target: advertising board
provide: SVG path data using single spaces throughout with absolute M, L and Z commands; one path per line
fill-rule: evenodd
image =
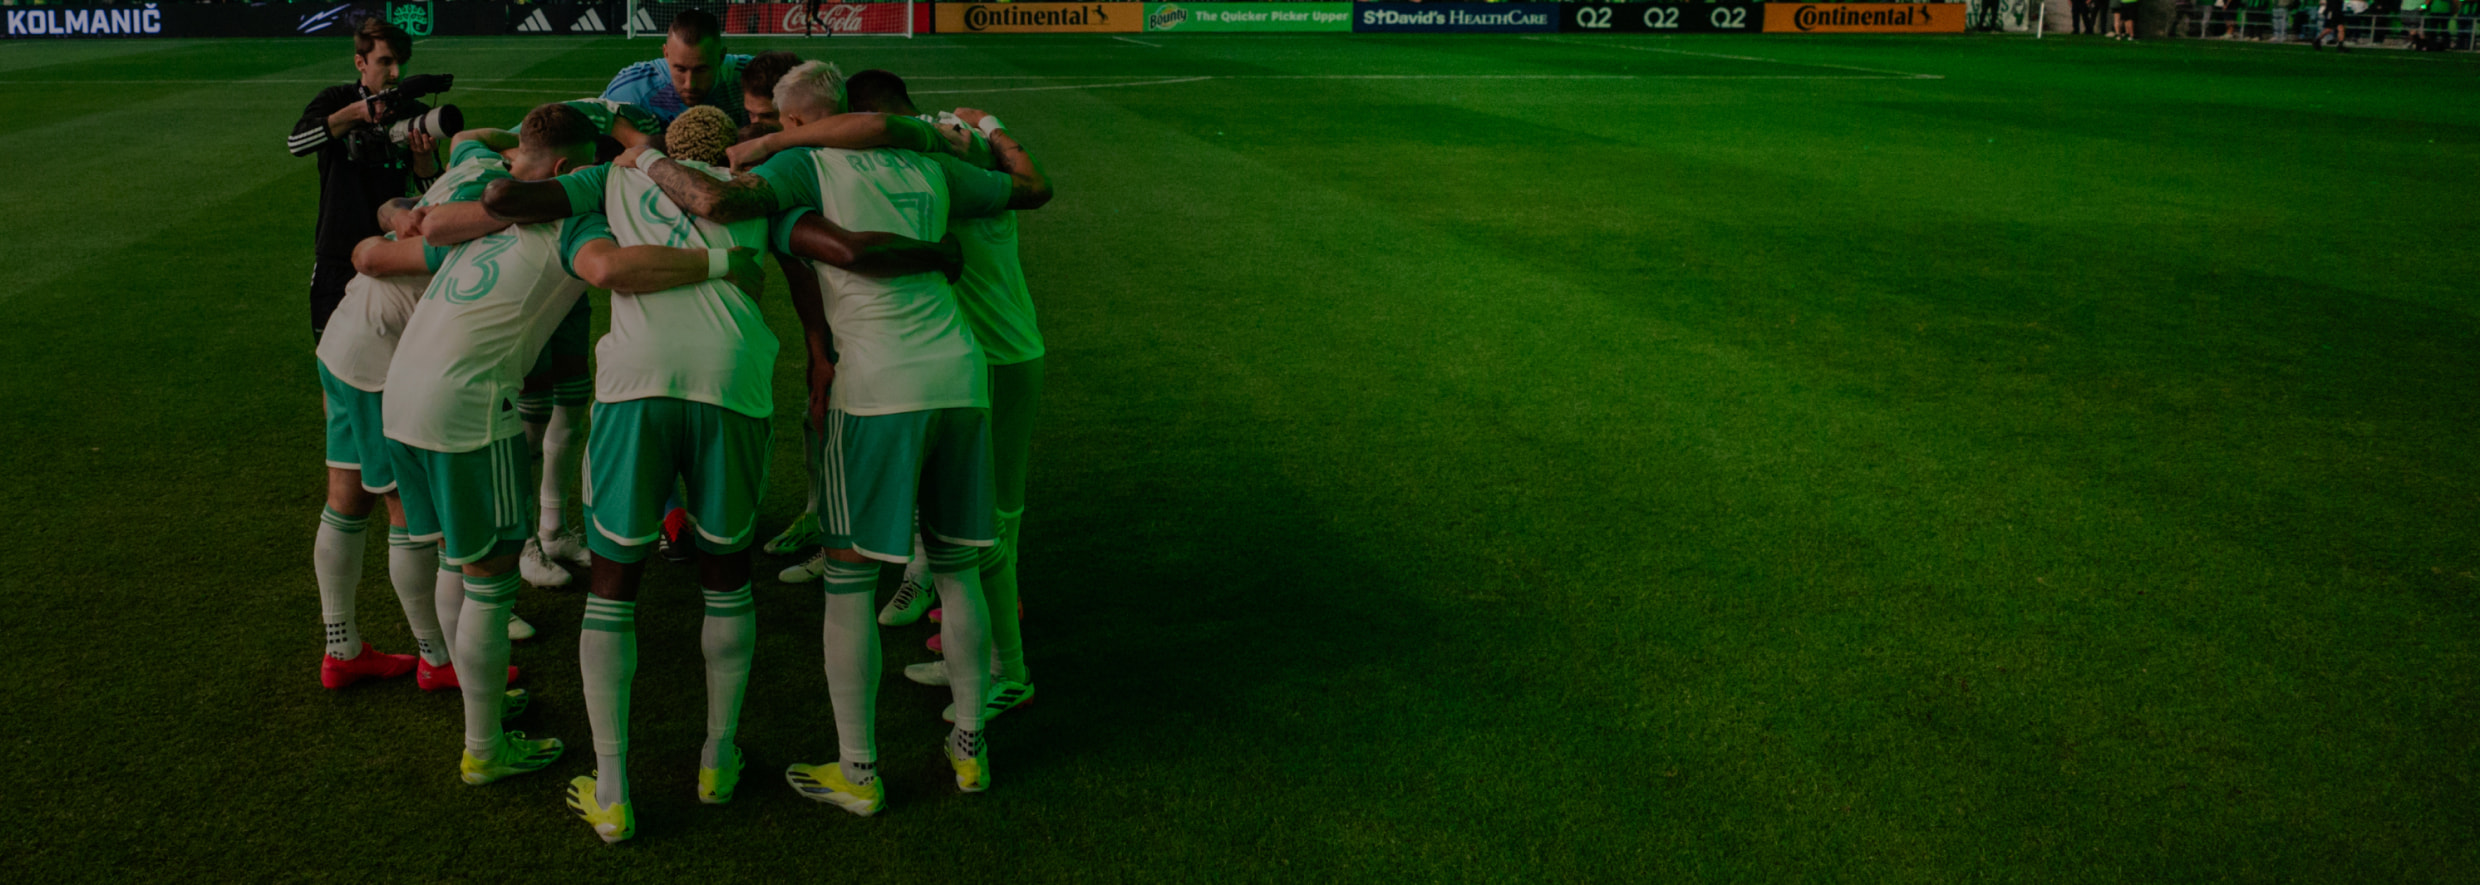
M 1590 4 L 1563 4 L 1562 32 L 1576 33 L 1754 33 L 1763 30 L 1765 3 L 1749 2 L 1692 3 L 1675 2 Z
M 1134 33 L 1143 31 L 1145 4 L 1140 2 L 1057 3 L 1044 2 L 1011 2 L 1007 3 L 938 3 L 936 9 L 936 32 L 942 34 L 1021 33 Z
M 1560 3 L 1420 3 L 1378 2 L 1354 4 L 1353 31 L 1364 33 L 1497 33 L 1556 32 L 1560 23 Z
M 1195 3 L 1162 2 L 1145 4 L 1145 31 L 1155 33 L 1178 32 L 1349 32 L 1352 28 L 1354 3 L 1345 2 L 1217 2 Z
M 1899 4 L 1894 3 L 1765 3 L 1765 33 L 1964 33 L 1969 6 L 1962 3 Z

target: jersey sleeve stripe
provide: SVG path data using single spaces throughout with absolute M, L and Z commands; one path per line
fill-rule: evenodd
M 305 156 L 315 151 L 330 139 L 323 127 L 296 134 L 287 141 L 290 154 L 297 156 Z

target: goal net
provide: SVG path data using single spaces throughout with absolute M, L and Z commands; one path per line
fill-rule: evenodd
M 628 0 L 627 33 L 629 37 L 663 37 L 667 32 L 673 17 L 683 10 L 698 9 L 715 15 L 728 35 L 895 36 L 913 36 L 914 8 L 911 0 L 867 0 L 860 2 L 783 3 L 779 2 L 724 2 L 720 0 L 693 0 L 689 2 L 656 2 L 652 0 Z

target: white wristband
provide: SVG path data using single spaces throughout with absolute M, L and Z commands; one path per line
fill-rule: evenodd
M 979 130 L 985 138 L 989 137 L 998 129 L 1003 127 L 996 116 L 985 116 L 978 125 Z
M 729 250 L 721 248 L 709 248 L 708 253 L 708 280 L 720 279 L 728 275 L 730 269 Z

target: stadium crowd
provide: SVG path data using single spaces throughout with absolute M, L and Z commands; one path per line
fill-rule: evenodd
M 325 632 L 319 679 L 328 690 L 407 676 L 423 691 L 459 691 L 465 730 L 458 777 L 477 786 L 545 769 L 565 745 L 504 727 L 530 706 L 508 648 L 535 631 L 510 610 L 521 588 L 586 584 L 577 655 L 596 768 L 570 781 L 566 803 L 608 843 L 635 835 L 628 734 L 637 603 L 650 553 L 696 561 L 708 718 L 696 765 L 698 802 L 730 802 L 745 764 L 736 736 L 755 636 L 750 547 L 808 556 L 778 578 L 824 587 L 822 651 L 838 741 L 835 759 L 785 770 L 798 794 L 868 817 L 887 802 L 874 739 L 880 626 L 935 619 L 942 660 L 904 669 L 911 681 L 948 688 L 950 730 L 941 748 L 961 792 L 991 787 L 988 723 L 1034 695 L 1018 625 L 1016 554 L 1044 350 L 1017 253 L 1017 212 L 1042 207 L 1052 190 L 1027 149 L 998 118 L 972 108 L 924 112 L 893 71 L 843 71 L 787 52 L 729 55 L 715 17 L 692 9 L 672 18 L 660 58 L 623 68 L 600 95 L 538 105 L 509 129 L 464 127 L 451 107 L 425 104 L 453 81 L 403 76 L 415 49 L 406 32 L 374 18 L 354 32 L 356 82 L 323 89 L 287 135 L 292 154 L 317 157 L 323 174 L 311 313 L 326 414 L 327 495 L 311 550 Z M 808 393 L 797 405 L 810 483 L 805 513 L 761 546 L 756 525 L 771 458 L 777 337 L 761 316 L 767 254 L 781 266 L 801 325 Z M 413 654 L 382 653 L 361 637 L 356 600 L 370 520 L 384 503 L 389 577 L 416 647 Z M 590 346 L 592 288 L 608 290 L 608 332 Z M 882 563 L 906 569 L 893 599 L 872 605 Z M 581 520 L 566 510 L 571 488 L 582 494 Z

